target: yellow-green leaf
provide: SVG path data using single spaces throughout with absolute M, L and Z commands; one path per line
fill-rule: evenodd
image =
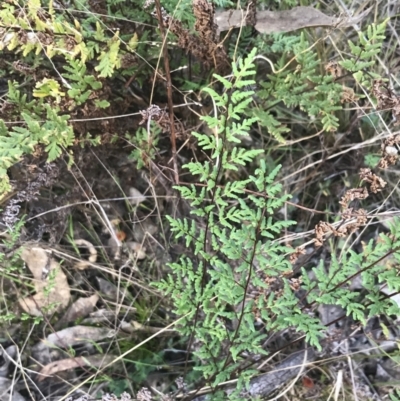
M 40 82 L 36 83 L 36 87 L 33 91 L 33 96 L 39 98 L 44 98 L 49 96 L 55 98 L 58 103 L 60 101 L 62 96 L 65 96 L 65 93 L 60 90 L 60 85 L 56 80 L 52 79 L 45 78 Z
M 134 34 L 130 40 L 129 40 L 128 44 L 128 48 L 133 51 L 137 48 L 138 44 L 138 37 L 137 33 L 134 33 Z

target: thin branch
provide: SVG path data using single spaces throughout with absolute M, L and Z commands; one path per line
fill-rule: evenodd
M 179 182 L 179 175 L 176 154 L 176 138 L 174 120 L 173 102 L 172 95 L 172 86 L 170 70 L 168 54 L 168 49 L 166 43 L 167 38 L 163 21 L 160 2 L 159 0 L 155 0 L 157 15 L 163 43 L 162 49 L 163 53 L 165 74 L 166 78 L 167 91 L 168 101 L 168 105 L 170 121 L 170 129 L 171 131 L 170 135 L 173 165 L 175 183 L 178 184 Z

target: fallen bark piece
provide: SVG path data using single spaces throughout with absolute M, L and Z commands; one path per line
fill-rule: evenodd
M 250 382 L 249 394 L 253 397 L 259 396 L 264 397 L 275 391 L 290 380 L 297 376 L 306 365 L 315 359 L 315 351 L 311 348 L 292 354 L 272 371 L 254 378 Z
M 260 33 L 278 33 L 289 32 L 308 27 L 317 27 L 322 26 L 335 28 L 336 27 L 347 27 L 358 23 L 371 11 L 372 7 L 369 8 L 362 13 L 355 17 L 348 18 L 344 17 L 335 17 L 329 16 L 312 7 L 300 6 L 289 10 L 281 11 L 258 11 L 256 14 L 256 20 L 255 29 Z M 218 31 L 221 32 L 234 28 L 247 25 L 246 20 L 246 10 L 229 10 L 227 11 L 219 11 L 215 13 L 215 22 L 218 26 Z

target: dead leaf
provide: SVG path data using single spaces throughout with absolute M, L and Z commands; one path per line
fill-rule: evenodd
M 51 305 L 56 305 L 45 312 L 48 314 L 53 313 L 58 310 L 63 309 L 67 306 L 70 300 L 70 290 L 66 276 L 57 262 L 44 249 L 37 247 L 25 247 L 22 252 L 21 257 L 24 261 L 33 275 L 36 294 L 32 296 L 21 299 L 18 301 L 23 310 L 27 313 L 33 316 L 43 316 L 43 308 L 47 308 Z
M 146 258 L 146 248 L 141 245 L 140 243 L 136 242 L 127 242 L 127 244 L 126 244 L 129 249 L 134 252 L 135 256 L 138 260 L 142 260 Z
M 31 354 L 32 360 L 42 365 L 46 365 L 54 361 L 59 360 L 66 356 L 63 350 L 76 345 L 88 346 L 93 347 L 93 343 L 115 336 L 116 331 L 103 327 L 96 327 L 79 325 L 74 327 L 67 328 L 53 333 L 49 335 L 34 345 L 31 349 Z
M 303 386 L 307 388 L 307 389 L 311 389 L 315 387 L 314 382 L 311 378 L 307 376 L 303 376 L 302 380 L 303 384 Z
M 323 26 L 330 27 L 347 27 L 358 23 L 371 11 L 372 7 L 355 17 L 349 18 L 339 18 L 328 16 L 313 7 L 307 7 L 301 6 L 289 10 L 281 11 L 257 11 L 255 29 L 260 33 L 269 33 L 289 32 L 303 28 Z M 246 15 L 245 11 L 239 10 L 230 10 L 226 11 L 220 11 L 215 13 L 215 22 L 218 26 L 220 32 L 234 28 L 247 25 L 246 20 Z
M 93 367 L 99 367 L 104 366 L 110 364 L 114 359 L 115 361 L 115 356 L 110 354 L 105 355 L 94 355 L 83 357 L 78 357 L 66 359 L 61 360 L 50 363 L 43 367 L 39 373 L 38 380 L 40 382 L 44 380 L 47 377 L 66 370 L 84 367 L 84 366 Z
M 122 242 L 126 240 L 127 235 L 124 231 L 120 230 L 119 230 L 115 232 L 115 234 L 118 240 Z
M 61 320 L 60 318 L 60 322 L 65 323 L 72 322 L 80 318 L 86 317 L 88 315 L 92 312 L 99 298 L 99 295 L 95 294 L 90 297 L 84 298 L 83 297 L 78 299 L 70 306 L 65 314 Z
M 98 283 L 99 289 L 102 295 L 110 299 L 114 300 L 118 299 L 118 295 L 119 293 L 123 293 L 112 283 L 100 277 L 96 277 L 96 279 Z
M 129 189 L 129 202 L 134 206 L 138 206 L 138 205 L 146 200 L 146 197 L 139 191 L 136 188 L 132 187 L 130 188 Z
M 109 322 L 114 321 L 115 321 L 116 317 L 117 317 L 116 312 L 112 310 L 100 309 L 90 314 L 89 317 L 85 318 L 82 322 L 82 324 L 93 325 L 102 325 L 109 324 Z M 135 307 L 133 311 L 136 311 Z
M 107 328 L 85 326 L 77 325 L 79 326 L 70 327 L 51 334 L 44 340 L 38 344 L 43 344 L 50 347 L 54 346 L 55 347 L 64 348 L 69 347 L 88 342 L 96 342 L 108 337 L 113 337 L 115 334 L 115 330 Z
M 97 259 L 97 251 L 93 244 L 86 240 L 82 239 L 76 239 L 74 243 L 78 246 L 85 246 L 88 250 L 90 254 L 88 261 L 81 261 L 74 265 L 75 269 L 83 270 L 89 267 L 91 267 L 91 264 L 96 263 Z
M 2 365 L 0 367 L 0 377 L 7 377 L 9 374 L 9 368 L 11 361 L 16 359 L 17 353 L 17 348 L 14 344 L 10 346 L 5 349 L 0 345 L 0 360 L 2 361 Z
M 61 354 L 59 349 L 65 349 L 77 345 L 97 342 L 101 340 L 115 336 L 116 331 L 108 328 L 100 327 L 94 327 L 78 325 L 79 326 L 70 327 L 51 334 L 36 344 L 32 348 L 32 358 L 43 365 L 47 365 L 53 361 L 58 359 Z
M 0 401 L 26 401 L 26 399 L 18 392 L 14 390 L 13 390 L 16 383 L 16 382 L 11 380 L 7 378 L 0 378 Z
M 133 225 L 133 236 L 135 241 L 139 243 L 143 243 L 144 239 L 148 236 L 154 235 L 158 230 L 157 226 L 153 225 L 149 218 L 145 220 L 140 223 L 137 223 Z

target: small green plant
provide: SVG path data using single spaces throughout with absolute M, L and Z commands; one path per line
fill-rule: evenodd
M 263 126 L 279 141 L 283 141 L 282 133 L 287 132 L 287 128 L 281 125 L 268 109 L 270 104 L 274 104 L 283 101 L 286 106 L 290 108 L 298 107 L 308 115 L 312 121 L 322 126 L 323 131 L 336 131 L 339 125 L 339 119 L 334 113 L 342 109 L 340 102 L 343 89 L 341 85 L 336 83 L 333 76 L 321 73 L 321 63 L 316 52 L 310 49 L 310 44 L 303 32 L 301 35 L 289 37 L 278 35 L 276 37 L 278 48 L 282 50 L 282 55 L 275 67 L 277 72 L 268 76 L 268 80 L 261 82 L 262 89 L 256 94 L 262 99 L 266 101 L 266 108 L 259 107 L 255 112 L 259 117 Z M 293 63 L 289 63 L 292 55 L 296 55 Z
M 150 161 L 154 159 L 157 153 L 157 146 L 161 132 L 161 129 L 153 122 L 147 129 L 143 127 L 139 127 L 134 135 L 127 134 L 126 137 L 127 140 L 134 148 L 131 153 L 130 157 L 136 162 L 137 170 L 149 165 Z
M 380 75 L 370 71 L 370 68 L 376 63 L 375 56 L 381 52 L 382 45 L 385 38 L 385 31 L 388 20 L 386 20 L 377 25 L 375 24 L 369 25 L 366 32 L 359 32 L 359 43 L 356 44 L 351 41 L 348 41 L 352 57 L 346 60 L 340 61 L 340 65 L 348 71 L 352 73 L 354 78 L 360 85 L 364 86 L 368 89 L 372 89 L 372 84 L 374 79 L 380 78 Z
M 2 247 L 4 251 L 0 252 L 0 262 L 2 265 L 2 274 L 6 277 L 12 279 L 12 275 L 17 272 L 21 270 L 22 266 L 20 260 L 20 250 L 15 251 L 22 229 L 25 223 L 25 218 L 23 218 L 15 224 L 12 228 L 9 228 L 3 233 L 4 239 L 2 239 Z M 8 253 L 11 256 L 7 256 Z
M 252 100 L 253 92 L 245 89 L 253 84 L 255 49 L 245 59 L 232 66 L 233 72 L 231 80 L 214 75 L 224 89 L 221 94 L 210 88 L 203 89 L 212 97 L 217 115 L 203 117 L 214 135 L 194 133 L 200 148 L 209 156 L 205 162 L 191 162 L 184 166 L 197 180 L 196 184 L 177 187 L 183 198 L 190 202 L 193 219 L 168 217 L 175 239 L 180 239 L 194 252 L 195 258 L 182 256 L 179 261 L 170 264 L 172 274 L 157 286 L 171 296 L 177 315 L 184 316 L 178 329 L 197 347 L 193 353 L 197 362 L 194 369 L 200 372 L 212 388 L 234 377 L 240 366 L 236 390 L 229 395 L 229 399 L 243 399 L 238 395 L 248 387 L 255 370 L 242 368 L 242 355 L 266 355 L 262 345 L 267 333 L 276 333 L 289 327 L 305 335 L 307 342 L 320 350 L 325 328 L 309 310 L 321 304 L 339 305 L 356 320 L 365 323 L 368 318 L 379 314 L 396 315 L 400 313 L 400 307 L 382 293 L 375 279 L 395 292 L 400 290 L 400 280 L 396 269 L 383 262 L 388 256 L 400 261 L 400 221 L 394 221 L 390 234 L 382 234 L 378 241 L 371 240 L 361 254 L 350 250 L 338 258 L 333 255 L 331 265 L 327 271 L 323 264 L 314 268 L 315 279 L 309 279 L 307 271 L 302 270 L 297 289 L 302 288 L 307 296 L 307 309 L 296 295 L 296 288 L 285 273 L 293 271 L 287 256 L 293 251 L 276 240 L 283 230 L 296 222 L 278 219 L 275 214 L 290 196 L 282 194 L 282 186 L 274 182 L 279 172 L 279 166 L 268 170 L 261 150 L 241 148 L 239 136 L 247 135 L 258 117 L 249 117 L 248 106 Z M 362 296 L 350 288 L 349 283 L 357 274 L 361 277 L 366 294 Z M 256 317 L 263 322 L 265 332 L 257 330 L 255 324 Z M 231 179 L 239 170 L 244 179 Z M 213 400 L 219 399 L 215 393 Z
M 2 278 L 8 280 L 15 280 L 15 274 L 22 271 L 22 267 L 19 250 L 15 251 L 22 229 L 25 223 L 25 218 L 21 218 L 12 228 L 8 228 L 6 231 L 2 233 L 3 238 L 2 241 L 2 250 L 0 253 L 0 263 L 2 271 Z M 16 311 L 9 309 L 8 305 L 2 303 L 7 302 L 5 297 L 4 301 L 2 298 L 0 309 L 0 324 L 3 324 L 7 325 L 19 318 L 14 312 Z M 24 319 L 23 313 L 20 319 Z
M 393 401 L 400 401 L 400 390 L 394 390 L 394 392 L 393 393 L 388 396 L 390 396 L 390 400 Z
M 283 134 L 290 130 L 278 120 L 281 113 L 278 105 L 281 101 L 290 109 L 298 108 L 307 114 L 310 121 L 321 127 L 324 132 L 335 131 L 339 128 L 339 121 L 338 112 L 343 109 L 342 102 L 349 101 L 354 101 L 353 92 L 345 93 L 349 88 L 344 87 L 337 79 L 342 78 L 335 73 L 328 74 L 329 62 L 325 67 L 327 71 L 322 73 L 321 59 L 304 33 L 298 35 L 287 35 L 283 34 L 271 35 L 271 44 L 263 47 L 263 52 L 272 52 L 281 55 L 273 67 L 274 73 L 267 76 L 268 79 L 260 83 L 262 89 L 257 92 L 257 96 L 264 101 L 252 112 L 259 117 L 260 122 L 277 141 L 284 142 Z M 369 69 L 376 63 L 375 57 L 379 52 L 385 37 L 384 36 L 387 20 L 378 25 L 372 24 L 365 31 L 359 33 L 359 43 L 348 42 L 351 56 L 347 59 L 338 62 L 345 74 L 350 73 L 358 84 L 362 85 L 367 91 L 371 91 L 373 79 L 380 77 Z
M 183 238 L 187 247 L 192 247 L 196 256 L 195 260 L 185 257 L 170 265 L 174 273 L 158 286 L 171 295 L 178 315 L 186 315 L 180 329 L 183 335 L 196 338 L 197 348 L 195 354 L 199 362 L 195 369 L 200 371 L 213 387 L 227 380 L 240 364 L 242 351 L 254 354 L 265 354 L 261 344 L 266 335 L 256 329 L 254 324 L 255 310 L 259 311 L 269 330 L 276 330 L 293 326 L 306 333 L 310 342 L 317 345 L 322 328 L 317 319 L 302 314 L 297 305 L 297 300 L 287 281 L 282 279 L 283 273 L 290 269 L 290 264 L 286 257 L 292 250 L 274 240 L 286 228 L 295 222 L 276 219 L 273 213 L 283 205 L 288 196 L 281 194 L 281 185 L 273 182 L 279 171 L 279 166 L 269 171 L 260 150 L 249 150 L 237 146 L 240 142 L 239 136 L 248 135 L 251 125 L 257 121 L 257 117 L 244 117 L 247 108 L 252 99 L 253 92 L 244 89 L 253 83 L 255 49 L 243 60 L 237 65 L 233 64 L 233 76 L 231 80 L 215 75 L 216 79 L 225 87 L 222 95 L 210 88 L 205 89 L 219 109 L 219 115 L 203 117 L 215 135 L 194 133 L 201 148 L 209 154 L 209 160 L 203 163 L 193 161 L 185 166 L 198 179 L 199 185 L 183 186 L 176 187 L 192 206 L 192 215 L 206 220 L 205 226 L 197 224 L 196 220 L 168 218 L 176 238 Z M 283 292 L 278 298 L 270 289 L 265 279 L 272 277 L 282 281 Z M 242 371 L 238 385 L 238 391 L 242 390 L 255 371 L 248 369 Z M 242 180 L 230 180 L 229 176 L 239 170 L 243 173 L 245 168 L 249 171 L 256 165 L 254 173 Z M 260 295 L 258 299 L 248 300 L 245 296 L 251 288 L 256 289 Z
M 0 196 L 11 189 L 7 172 L 8 169 L 26 155 L 34 153 L 38 146 L 47 151 L 48 161 L 52 161 L 59 157 L 64 150 L 75 144 L 76 130 L 70 120 L 70 114 L 82 109 L 85 116 L 92 112 L 109 108 L 110 103 L 107 99 L 106 79 L 113 79 L 126 58 L 132 58 L 138 43 L 138 35 L 134 33 L 121 38 L 118 32 L 110 34 L 105 25 L 87 11 L 87 5 L 82 8 L 86 13 L 70 20 L 68 11 L 62 15 L 50 0 L 32 0 L 22 3 L 16 0 L 0 4 L 0 51 L 9 62 L 0 71 L 0 77 L 7 77 L 8 89 L 0 108 Z M 85 142 L 95 144 L 99 140 L 87 137 Z M 131 66 L 125 65 L 125 72 L 132 71 Z M 58 58 L 56 67 L 53 59 Z M 110 6 L 115 6 L 114 2 L 110 2 Z

